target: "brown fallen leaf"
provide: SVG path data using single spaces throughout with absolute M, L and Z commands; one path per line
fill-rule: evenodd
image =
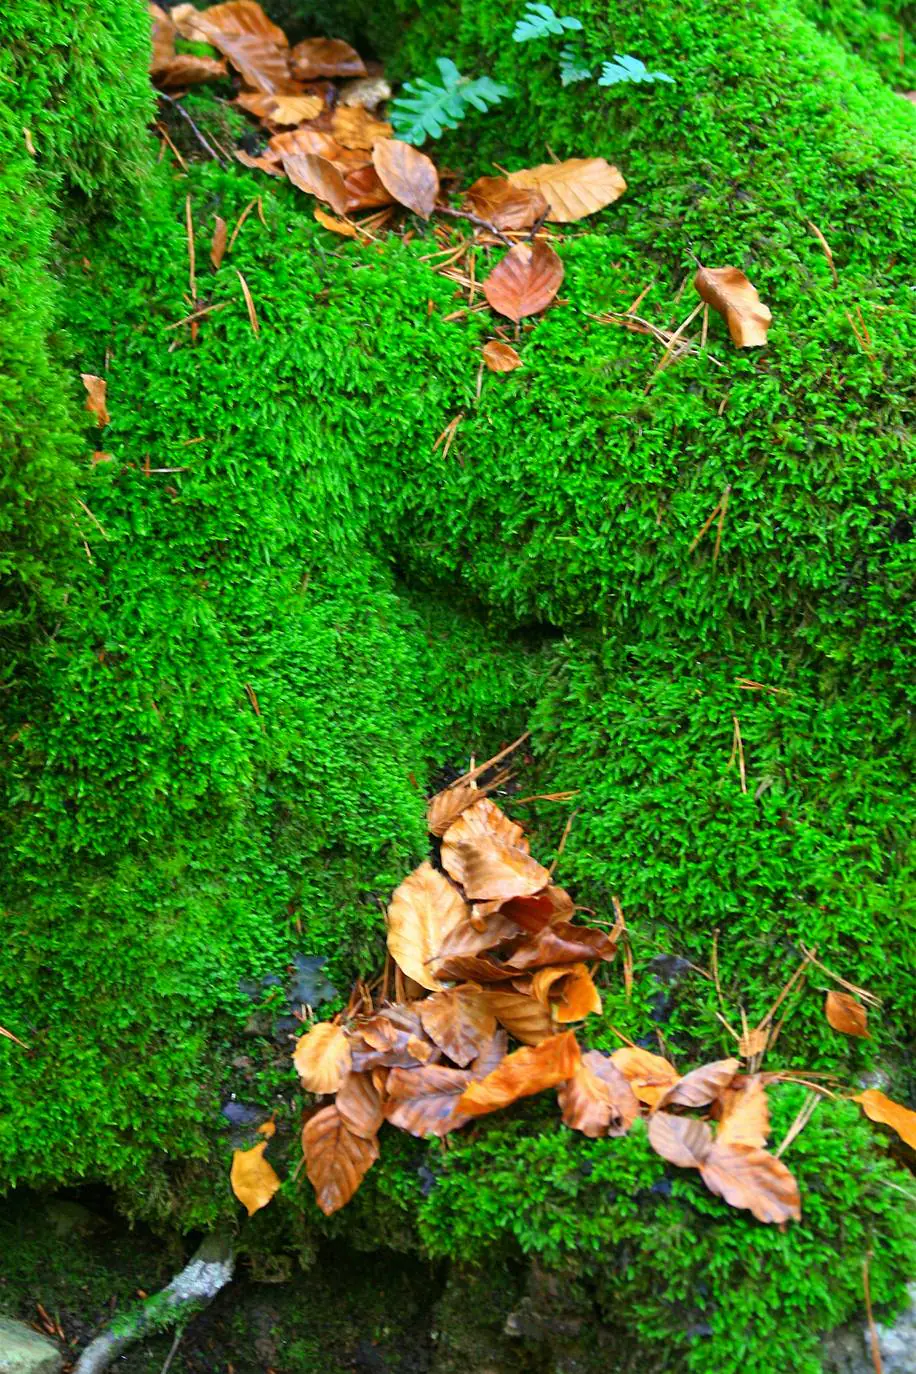
M 492 309 L 515 322 L 544 310 L 555 298 L 564 277 L 563 263 L 553 249 L 542 241 L 536 240 L 532 243 L 520 243 L 513 246 L 482 283 L 483 292 Z
M 679 1076 L 673 1065 L 667 1060 L 637 1046 L 619 1048 L 611 1057 L 611 1061 L 626 1077 L 640 1101 L 654 1108 L 668 1091 L 677 1083 Z
M 561 1025 L 585 1019 L 589 1014 L 600 1013 L 602 1005 L 600 996 L 585 963 L 575 963 L 570 965 L 542 968 L 535 972 L 532 979 L 531 995 L 551 1012 L 553 1019 Z
M 270 1164 L 264 1157 L 269 1138 L 274 1134 L 276 1128 L 273 1122 L 267 1122 L 257 1129 L 267 1138 L 247 1150 L 234 1150 L 230 1174 L 230 1182 L 234 1195 L 245 1206 L 249 1217 L 268 1204 L 281 1185 L 281 1181 Z
M 500 1109 L 525 1096 L 532 1095 L 565 1081 L 573 1076 L 580 1062 L 580 1049 L 573 1033 L 568 1031 L 548 1038 L 536 1046 L 523 1048 L 507 1056 L 495 1070 L 482 1079 L 469 1085 L 460 1099 L 459 1108 L 469 1116 L 477 1117 Z
M 415 1009 L 416 1004 L 398 1005 L 383 1008 L 372 1016 L 359 1018 L 349 1033 L 353 1069 L 357 1071 L 395 1067 L 413 1068 L 418 1065 L 437 1061 L 441 1052 L 427 1037 Z
M 911 1110 L 894 1101 L 878 1090 L 874 1089 L 867 1089 L 852 1099 L 860 1104 L 868 1117 L 874 1122 L 888 1126 L 911 1148 L 916 1149 L 916 1111 Z
M 359 1187 L 365 1174 L 379 1156 L 377 1139 L 366 1139 L 354 1133 L 344 1122 L 336 1106 L 332 1104 L 320 1110 L 305 1123 L 302 1132 L 302 1147 L 306 1162 L 307 1175 L 315 1191 L 317 1204 L 324 1215 L 331 1215 L 348 1203 Z
M 297 1041 L 294 1052 L 294 1065 L 305 1090 L 319 1094 L 336 1093 L 344 1079 L 350 1071 L 351 1057 L 350 1045 L 346 1034 L 341 1026 L 330 1022 L 324 1022 L 315 1025 Z
M 214 270 L 218 269 L 222 261 L 226 249 L 227 239 L 227 223 L 221 216 L 215 216 L 215 224 L 210 249 L 210 259 Z
M 467 919 L 468 909 L 460 894 L 444 875 L 436 870 L 426 860 L 395 891 L 387 913 L 387 943 L 390 954 L 404 974 L 430 991 L 442 991 L 442 983 L 431 971 L 430 964 L 454 927 Z
M 487 221 L 500 231 L 529 229 L 545 215 L 549 208 L 547 200 L 539 190 L 515 185 L 506 177 L 485 177 L 478 179 L 464 194 L 465 203 L 472 212 Z
M 602 930 L 561 921 L 544 927 L 532 935 L 526 936 L 515 948 L 506 961 L 507 966 L 519 972 L 560 964 L 574 964 L 591 959 L 612 960 L 616 952 L 616 943 Z
M 244 166 L 262 171 L 274 176 L 283 178 L 284 174 L 280 160 L 274 159 L 268 154 L 257 156 L 251 155 L 243 149 L 235 149 L 234 156 Z
M 851 995 L 831 989 L 827 991 L 825 1003 L 825 1016 L 832 1028 L 844 1034 L 860 1038 L 871 1038 L 867 1028 L 867 1009 Z
M 388 1079 L 388 1100 L 385 1107 L 386 1117 L 392 1124 L 420 1138 L 429 1135 L 442 1136 L 468 1122 L 472 1117 L 459 1109 L 462 1094 L 473 1081 L 472 1075 L 468 1070 L 443 1067 L 436 1065 L 410 1070 L 392 1069 Z
M 343 1123 L 355 1134 L 371 1141 L 377 1134 L 384 1120 L 384 1098 L 371 1072 L 349 1072 L 337 1092 L 335 1103 Z
M 707 1064 L 689 1072 L 670 1088 L 659 1101 L 659 1107 L 681 1106 L 698 1108 L 714 1101 L 731 1082 L 740 1066 L 738 1060 L 730 1058 Z
M 575 907 L 570 895 L 564 889 L 552 885 L 531 896 L 514 898 L 502 903 L 500 908 L 501 914 L 529 933 L 535 934 L 547 925 L 564 921 L 573 914 Z
M 597 1051 L 590 1051 L 582 1056 L 582 1060 L 574 1075 L 558 1088 L 558 1098 L 565 1124 L 591 1138 L 625 1135 L 639 1113 L 639 1102 L 628 1082 L 606 1056 Z
M 322 157 L 336 164 L 344 158 L 345 151 L 331 135 L 325 131 L 311 128 L 300 128 L 273 135 L 268 142 L 269 153 L 280 159 L 285 156 L 299 156 L 314 154 Z
M 493 372 L 502 373 L 510 372 L 523 365 L 521 357 L 511 345 L 499 340 L 490 340 L 483 346 L 482 353 L 483 359 L 488 369 Z
M 339 215 L 347 213 L 348 196 L 343 176 L 334 164 L 327 159 L 316 154 L 291 155 L 286 153 L 282 159 L 284 169 L 289 180 L 299 189 L 324 201 Z
M 417 1009 L 423 1028 L 432 1041 L 458 1066 L 464 1068 L 477 1057 L 496 1032 L 496 1018 L 480 988 L 472 985 L 464 985 L 422 1000 Z
M 81 374 L 81 379 L 87 392 L 86 410 L 95 415 L 98 427 L 106 427 L 110 422 L 110 417 L 107 407 L 107 383 L 105 379 L 92 374 Z
M 498 987 L 486 988 L 487 1002 L 500 1025 L 511 1035 L 525 1045 L 536 1046 L 554 1034 L 554 1026 L 548 1009 L 532 997 Z
M 370 151 L 379 138 L 391 138 L 393 130 L 391 124 L 375 119 L 362 105 L 350 106 L 339 105 L 334 112 L 331 125 L 334 136 L 342 146 L 349 149 Z
M 473 805 L 462 809 L 461 813 L 450 825 L 443 834 L 443 842 L 451 844 L 462 841 L 473 842 L 489 838 L 496 838 L 507 844 L 529 852 L 530 846 L 522 827 L 510 819 L 492 799 L 483 795 Z
M 524 850 L 494 838 L 484 838 L 477 842 L 461 841 L 452 844 L 446 835 L 442 845 L 441 860 L 446 872 L 463 887 L 467 896 L 474 901 L 506 900 L 518 896 L 530 895 L 548 885 L 551 875 Z
M 348 220 L 336 218 L 326 213 L 320 206 L 316 206 L 313 213 L 317 222 L 327 229 L 343 237 L 352 238 L 358 237 L 358 232 L 356 226 Z
M 485 1077 L 496 1068 L 501 1061 L 506 1057 L 508 1044 L 508 1037 L 504 1029 L 498 1029 L 483 1048 L 478 1056 L 471 1064 L 470 1071 L 475 1079 L 481 1079 Z
M 157 4 L 148 3 L 148 9 L 152 25 L 152 52 L 150 75 L 155 85 L 164 90 L 185 88 L 225 76 L 227 72 L 225 62 L 216 59 L 175 53 L 176 28 L 170 17 Z
M 192 41 L 209 42 L 208 32 L 214 30 L 230 35 L 252 34 L 281 47 L 286 47 L 288 42 L 284 31 L 270 20 L 256 0 L 229 0 L 200 11 L 188 2 L 174 6 L 170 12 L 170 18 L 184 38 Z
M 294 76 L 300 80 L 311 81 L 321 77 L 361 77 L 366 75 L 366 67 L 358 53 L 344 40 L 329 38 L 310 38 L 297 43 L 290 51 L 290 65 Z
M 656 1111 L 648 1119 L 648 1139 L 656 1153 L 669 1162 L 683 1168 L 700 1168 L 712 1148 L 713 1138 L 709 1125 L 704 1121 Z
M 171 18 L 183 37 L 207 43 L 217 48 L 242 77 L 246 84 L 261 92 L 269 94 L 296 93 L 296 87 L 290 76 L 285 34 L 267 19 L 260 7 L 251 0 L 232 0 L 199 13 L 190 4 L 181 4 L 171 11 Z
M 708 1189 L 736 1208 L 748 1210 L 760 1221 L 773 1224 L 800 1217 L 800 1203 L 797 1183 L 787 1167 L 774 1156 L 752 1145 L 713 1139 L 710 1127 L 706 1122 L 656 1111 L 648 1120 L 649 1143 L 663 1158 L 680 1167 L 697 1168 Z
M 732 340 L 738 347 L 758 347 L 767 344 L 767 333 L 772 320 L 771 310 L 760 301 L 758 293 L 743 272 L 734 267 L 710 268 L 700 266 L 694 279 L 695 288 L 702 299 L 726 319 Z
M 473 982 L 486 985 L 511 981 L 515 975 L 514 971 L 495 959 L 487 952 L 476 955 L 462 955 L 433 960 L 437 976 L 450 981 L 465 982 Z
M 568 223 L 599 211 L 618 199 L 627 189 L 626 182 L 617 168 L 607 163 L 603 157 L 570 159 L 559 163 L 548 163 L 509 174 L 508 179 L 513 186 L 538 191 L 547 199 L 549 209 L 547 218 L 552 222 Z
M 347 204 L 347 211 L 376 208 L 391 205 L 393 198 L 379 178 L 374 166 L 357 167 L 345 176 L 348 197 Z
M 430 217 L 439 193 L 438 173 L 431 159 L 412 145 L 393 138 L 376 140 L 372 149 L 372 161 L 379 180 L 394 200 L 412 210 L 426 220 Z
M 296 125 L 318 117 L 324 108 L 324 100 L 315 94 L 299 95 L 282 94 L 270 95 L 255 91 L 240 91 L 236 98 L 236 104 L 258 118 L 279 125 Z
M 726 1088 L 720 1095 L 721 1112 L 716 1140 L 721 1144 L 741 1144 L 762 1148 L 766 1146 L 769 1133 L 769 1113 L 767 1096 L 763 1079 L 758 1074 L 744 1079 L 739 1085 Z

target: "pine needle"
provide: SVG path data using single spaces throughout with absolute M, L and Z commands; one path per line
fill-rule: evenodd
M 260 328 L 253 301 L 249 287 L 244 277 L 240 271 L 236 269 L 242 288 L 248 312 L 250 323 L 254 334 L 258 336 L 260 332 Z

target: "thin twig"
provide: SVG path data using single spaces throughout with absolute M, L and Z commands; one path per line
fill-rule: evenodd
M 162 91 L 158 91 L 159 98 L 168 101 L 190 125 L 196 137 L 206 152 L 222 166 L 226 165 L 222 159 L 205 137 L 193 119 L 180 103 L 178 99 Z
M 832 274 L 834 287 L 838 286 L 838 275 L 835 265 L 832 251 L 826 239 L 820 229 L 811 220 L 806 221 L 807 226 L 814 234 L 818 240 L 823 250 Z
M 512 241 L 492 223 L 470 212 L 437 203 L 434 207 L 434 213 L 442 214 L 454 218 L 464 219 L 491 232 L 510 248 L 514 246 Z
M 819 1092 L 809 1089 L 804 1102 L 775 1153 L 775 1158 L 780 1158 L 804 1128 L 807 1124 L 820 1102 L 821 1096 Z
M 245 207 L 242 211 L 227 245 L 227 252 L 231 252 L 237 237 L 240 231 L 251 212 L 256 206 L 259 198 L 253 198 Z
M 734 732 L 734 743 L 737 751 L 741 789 L 743 794 L 747 794 L 747 782 L 743 744 L 739 722 L 737 716 L 733 714 Z
M 881 999 L 868 991 L 848 981 L 828 968 L 816 958 L 816 951 L 808 952 L 804 945 L 800 945 L 803 954 L 817 967 L 829 977 L 873 1007 L 880 1007 Z
M 162 1367 L 161 1374 L 167 1374 L 176 1353 L 184 1332 L 184 1328 L 180 1327 L 176 1331 L 174 1339 L 170 1350 Z
M 717 996 L 720 1006 L 724 1005 L 719 973 L 718 956 L 718 939 L 719 931 L 717 927 L 713 933 L 711 964 L 713 980 L 715 985 Z
M 197 301 L 195 266 L 195 248 L 193 222 L 191 204 L 191 196 L 187 193 L 185 207 L 185 213 L 189 266 L 190 293 L 193 303 Z
M 4 1027 L 0 1026 L 0 1035 L 1 1035 L 13 1041 L 25 1049 L 30 1048 L 15 1035 Z
M 731 488 L 731 484 L 727 483 L 722 496 L 716 537 L 713 554 L 713 563 L 717 561 L 719 555 L 724 524 L 729 502 Z
M 715 506 L 695 536 L 688 548 L 688 555 L 693 553 L 720 513 L 721 503 L 721 499 Z
M 180 166 L 186 173 L 189 172 L 188 165 L 170 137 L 164 125 L 157 121 L 155 127 L 159 132 L 173 153 Z
M 552 876 L 562 855 L 564 850 L 577 812 L 572 812 L 567 821 L 557 851 L 556 855 L 548 870 Z
M 251 327 L 255 336 L 259 336 L 260 328 L 252 296 L 246 280 L 240 271 L 236 269 L 240 282 L 245 300 Z
M 870 1289 L 869 1266 L 872 1251 L 868 1251 L 863 1261 L 863 1290 L 869 1331 L 870 1347 L 875 1374 L 883 1374 L 883 1365 L 880 1348 L 880 1342 L 872 1310 Z
M 165 330 L 173 330 L 178 328 L 185 324 L 192 322 L 210 313 L 226 308 L 227 302 L 223 302 L 201 308 L 172 324 L 165 326 Z

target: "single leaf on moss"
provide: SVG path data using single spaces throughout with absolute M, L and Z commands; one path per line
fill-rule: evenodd
M 339 105 L 334 112 L 331 126 L 333 135 L 343 147 L 353 150 L 370 151 L 379 138 L 392 138 L 392 128 L 390 124 L 376 119 L 361 105 L 349 106 Z
M 218 269 L 222 261 L 225 252 L 227 240 L 227 223 L 221 216 L 215 216 L 215 224 L 210 249 L 210 259 L 214 270 Z
M 515 322 L 545 310 L 556 296 L 564 277 L 563 263 L 553 249 L 545 243 L 537 239 L 532 243 L 520 243 L 513 246 L 482 283 L 483 291 L 491 308 Z
M 664 1096 L 678 1081 L 679 1076 L 672 1063 L 637 1046 L 619 1048 L 611 1057 L 612 1061 L 628 1080 L 640 1101 L 654 1108 Z
M 468 1122 L 471 1116 L 460 1109 L 459 1104 L 463 1093 L 473 1080 L 470 1071 L 434 1065 L 411 1070 L 392 1069 L 387 1083 L 388 1099 L 385 1108 L 386 1117 L 392 1124 L 420 1138 L 429 1135 L 442 1136 Z
M 341 1026 L 330 1022 L 315 1024 L 309 1032 L 298 1040 L 294 1053 L 294 1065 L 306 1090 L 318 1094 L 336 1093 L 351 1067 L 351 1051 L 347 1035 Z
M 382 184 L 394 200 L 410 209 L 425 219 L 429 219 L 440 191 L 438 173 L 431 159 L 411 144 L 393 138 L 376 140 L 372 150 L 373 165 Z
M 444 875 L 436 870 L 426 860 L 395 890 L 387 915 L 388 932 L 387 943 L 390 954 L 404 974 L 430 991 L 442 990 L 442 983 L 431 970 L 431 963 L 454 927 L 467 919 L 468 909 L 460 894 Z
M 288 178 L 298 188 L 326 202 L 339 215 L 347 213 L 348 194 L 343 177 L 335 165 L 327 159 L 315 154 L 291 155 L 287 154 L 281 159 Z
M 758 293 L 744 273 L 735 267 L 709 268 L 700 266 L 694 279 L 695 288 L 702 299 L 726 319 L 732 340 L 739 347 L 758 347 L 767 344 L 767 333 L 772 320 L 771 310 L 760 301 Z
M 648 1123 L 648 1138 L 655 1152 L 669 1162 L 683 1168 L 699 1168 L 710 1152 L 713 1142 L 712 1133 L 707 1123 L 690 1117 L 681 1117 L 657 1111 L 650 1116 Z
M 640 1111 L 639 1102 L 628 1082 L 606 1056 L 597 1051 L 590 1051 L 582 1056 L 582 1060 L 574 1075 L 558 1088 L 558 1098 L 565 1124 L 591 1138 L 625 1135 Z
M 869 1088 L 851 1099 L 860 1104 L 868 1117 L 874 1122 L 888 1126 L 911 1148 L 916 1149 L 916 1111 L 911 1110 L 894 1101 L 878 1090 Z
M 853 997 L 848 994 L 830 989 L 826 994 L 825 1007 L 825 1016 L 832 1028 L 844 1034 L 860 1038 L 870 1038 L 867 1026 L 867 1009 Z
M 582 1020 L 590 1014 L 600 1013 L 602 1005 L 601 998 L 584 962 L 554 967 L 540 968 L 534 974 L 532 980 L 531 995 L 551 1012 L 553 1019 L 561 1025 Z
M 618 199 L 627 190 L 627 184 L 617 168 L 607 163 L 603 157 L 570 159 L 559 163 L 549 163 L 510 173 L 508 179 L 513 186 L 539 191 L 549 203 L 548 219 L 553 222 L 564 223 L 572 222 L 597 212 Z
M 107 407 L 107 383 L 105 379 L 92 374 L 81 374 L 81 379 L 87 392 L 86 410 L 93 414 L 99 427 L 106 427 L 110 422 L 110 417 Z
M 365 1139 L 372 1140 L 377 1134 L 384 1120 L 384 1099 L 372 1072 L 349 1072 L 338 1091 L 335 1102 L 342 1121 L 353 1133 Z
M 710 1191 L 720 1196 L 732 1207 L 748 1210 L 760 1221 L 766 1223 L 780 1223 L 791 1219 L 800 1220 L 801 1213 L 798 1185 L 788 1168 L 779 1159 L 762 1149 L 742 1144 L 724 1144 L 717 1140 L 705 1158 L 700 1168 L 701 1177 Z
M 264 1157 L 269 1138 L 276 1132 L 274 1122 L 266 1122 L 258 1130 L 268 1138 L 246 1150 L 234 1150 L 230 1174 L 230 1182 L 234 1195 L 245 1206 L 249 1217 L 268 1204 L 281 1185 L 281 1181 L 269 1162 Z
M 742 1144 L 764 1149 L 769 1135 L 769 1113 L 767 1096 L 763 1080 L 758 1074 L 743 1079 L 738 1085 L 725 1088 L 719 1097 L 721 1111 L 716 1139 L 719 1144 Z
M 472 985 L 465 985 L 435 995 L 420 1002 L 418 1011 L 422 1025 L 428 1036 L 454 1063 L 463 1068 L 472 1062 L 490 1041 L 496 1030 L 496 1018 L 480 988 Z
M 549 207 L 546 199 L 539 190 L 515 185 L 506 177 L 490 177 L 484 176 L 475 181 L 463 195 L 466 207 L 501 231 L 529 229 L 545 216 Z
M 337 218 L 326 213 L 320 206 L 316 206 L 313 213 L 317 222 L 327 229 L 343 237 L 352 238 L 357 238 L 357 228 L 347 220 Z
M 290 63 L 293 74 L 298 80 L 309 81 L 324 78 L 366 76 L 366 67 L 358 53 L 345 40 L 329 38 L 310 38 L 297 43 L 290 51 Z
M 379 1156 L 377 1139 L 365 1139 L 352 1131 L 344 1122 L 336 1105 L 332 1104 L 320 1110 L 305 1123 L 302 1133 L 302 1145 L 308 1177 L 314 1188 L 318 1206 L 325 1215 L 330 1215 L 346 1205 L 358 1189 L 365 1174 Z
M 715 1100 L 731 1082 L 739 1068 L 739 1060 L 730 1058 L 703 1065 L 685 1075 L 660 1098 L 659 1106 L 702 1107 Z
M 500 1109 L 523 1097 L 535 1094 L 545 1089 L 555 1086 L 573 1076 L 580 1062 L 580 1049 L 573 1033 L 567 1032 L 550 1037 L 534 1047 L 527 1047 L 507 1056 L 495 1070 L 479 1081 L 471 1084 L 460 1099 L 460 1110 L 471 1116 L 481 1116 Z
M 497 987 L 486 988 L 487 1002 L 500 1025 L 516 1039 L 527 1045 L 537 1045 L 551 1036 L 555 1032 L 549 1009 L 531 996 Z
M 510 372 L 522 366 L 522 360 L 514 348 L 506 342 L 499 340 L 490 340 L 483 346 L 482 353 L 484 362 L 490 371 L 500 373 Z

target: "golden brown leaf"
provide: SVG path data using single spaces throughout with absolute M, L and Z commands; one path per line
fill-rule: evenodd
M 731 1082 L 739 1068 L 739 1060 L 729 1058 L 704 1065 L 684 1075 L 659 1101 L 659 1106 L 702 1107 L 715 1100 Z
M 760 301 L 758 293 L 743 272 L 734 267 L 714 268 L 700 267 L 694 279 L 695 288 L 702 299 L 726 319 L 733 342 L 740 347 L 757 347 L 767 344 L 767 333 L 772 320 L 771 310 Z
M 299 80 L 310 81 L 322 77 L 360 77 L 366 75 L 366 67 L 358 53 L 343 40 L 330 38 L 311 38 L 298 43 L 290 50 L 290 60 L 293 73 Z
M 569 965 L 543 968 L 533 974 L 531 995 L 551 1012 L 554 1020 L 561 1025 L 585 1019 L 589 1014 L 600 1013 L 602 1005 L 600 996 L 586 965 L 582 962 Z
M 378 1139 L 367 1140 L 354 1133 L 343 1121 L 336 1105 L 332 1104 L 320 1110 L 306 1122 L 302 1132 L 302 1145 L 308 1176 L 315 1190 L 317 1204 L 325 1215 L 331 1215 L 349 1202 L 360 1185 L 365 1174 L 378 1157 Z
M 544 310 L 555 298 L 564 277 L 563 263 L 553 249 L 541 240 L 514 245 L 482 283 L 482 289 L 491 308 L 515 322 Z
M 227 237 L 227 223 L 221 216 L 215 216 L 215 225 L 210 248 L 210 259 L 214 270 L 218 269 L 222 261 L 226 249 Z
M 87 392 L 86 409 L 96 416 L 96 421 L 99 427 L 106 427 L 110 422 L 110 416 L 107 407 L 107 383 L 105 379 L 92 374 L 81 374 L 81 379 Z
M 656 1153 L 669 1162 L 683 1168 L 699 1168 L 707 1157 L 713 1145 L 712 1133 L 707 1123 L 693 1118 L 676 1116 L 656 1111 L 649 1117 L 648 1126 L 649 1141 Z
M 867 1009 L 851 995 L 830 989 L 826 994 L 825 1015 L 832 1028 L 844 1034 L 860 1038 L 870 1038 L 867 1026 Z
M 628 1082 L 606 1056 L 597 1051 L 590 1051 L 582 1056 L 582 1060 L 575 1074 L 558 1088 L 558 1098 L 565 1124 L 591 1138 L 625 1135 L 639 1113 L 639 1102 Z
M 860 1104 L 868 1117 L 874 1122 L 891 1127 L 905 1144 L 916 1150 L 916 1111 L 911 1110 L 894 1101 L 878 1090 L 874 1089 L 867 1089 L 852 1099 Z
M 305 1089 L 314 1093 L 323 1094 L 336 1093 L 350 1069 L 351 1053 L 348 1038 L 342 1026 L 329 1022 L 315 1024 L 308 1032 L 298 1040 L 294 1052 L 294 1065 Z
M 488 369 L 493 372 L 502 373 L 510 372 L 523 365 L 520 356 L 512 346 L 502 340 L 490 340 L 484 346 L 482 350 L 483 359 Z
M 619 1048 L 611 1057 L 612 1061 L 628 1080 L 640 1101 L 652 1107 L 656 1106 L 668 1090 L 677 1083 L 679 1076 L 673 1065 L 668 1061 L 641 1048 L 633 1046 Z
M 492 987 L 486 989 L 487 1002 L 500 1025 L 516 1039 L 527 1045 L 537 1045 L 554 1034 L 554 1026 L 548 1009 L 532 997 L 502 988 Z
M 290 181 L 300 189 L 328 203 L 338 215 L 346 212 L 348 198 L 343 176 L 334 164 L 327 159 L 315 154 L 291 155 L 283 155 L 283 166 Z
M 209 32 L 214 31 L 229 35 L 253 35 L 281 47 L 287 47 L 287 39 L 284 31 L 270 20 L 256 0 L 228 0 L 199 12 L 193 5 L 186 3 L 175 6 L 170 11 L 171 20 L 185 39 L 202 42 L 210 42 Z
M 451 877 L 463 887 L 468 897 L 474 900 L 506 900 L 516 896 L 531 895 L 549 882 L 550 873 L 523 850 L 507 844 L 497 839 L 485 839 L 478 842 L 464 842 L 450 843 L 446 838 L 443 842 L 441 853 L 442 864 Z
M 798 1185 L 792 1174 L 781 1160 L 761 1149 L 741 1144 L 722 1144 L 717 1140 L 700 1167 L 701 1176 L 708 1189 L 736 1208 L 748 1210 L 763 1223 L 779 1223 L 790 1219 L 799 1220 L 801 1215 Z
M 507 961 L 507 966 L 519 972 L 559 964 L 575 963 L 592 959 L 610 960 L 615 956 L 616 946 L 607 933 L 599 929 L 560 921 L 544 927 L 518 944 Z
M 376 140 L 372 149 L 372 161 L 379 179 L 394 200 L 412 210 L 426 220 L 430 217 L 439 193 L 438 173 L 431 159 L 414 146 L 393 138 Z
M 429 1135 L 442 1136 L 466 1123 L 471 1116 L 458 1109 L 463 1092 L 473 1081 L 470 1071 L 433 1065 L 411 1070 L 392 1069 L 388 1081 L 388 1099 L 385 1109 L 386 1117 L 392 1124 L 420 1138 Z
M 152 0 L 148 0 L 147 9 L 151 24 L 152 57 L 151 62 L 151 71 L 155 71 L 157 65 L 167 64 L 175 55 L 175 38 L 177 30 L 169 15 Z
M 726 1088 L 720 1096 L 721 1112 L 716 1139 L 720 1145 L 739 1144 L 762 1148 L 766 1145 L 769 1133 L 769 1112 L 764 1080 L 758 1075 L 745 1078 L 739 1085 Z
M 269 1139 L 265 1139 L 248 1150 L 234 1150 L 230 1174 L 230 1183 L 234 1194 L 245 1207 L 249 1216 L 268 1204 L 281 1185 L 281 1181 L 270 1164 L 264 1157 Z M 274 1134 L 275 1126 L 273 1122 L 265 1122 L 258 1130 L 268 1138 Z
M 567 891 L 552 885 L 531 896 L 515 898 L 503 903 L 500 908 L 502 914 L 526 931 L 535 934 L 546 926 L 564 921 L 573 914 L 575 906 Z
M 256 90 L 268 94 L 277 94 L 295 92 L 295 86 L 290 77 L 287 50 L 259 33 L 247 32 L 230 32 L 214 28 L 207 28 L 204 40 L 216 47 L 229 62 L 240 74 L 245 82 Z
M 383 1095 L 374 1079 L 373 1072 L 349 1072 L 337 1093 L 335 1102 L 342 1121 L 353 1133 L 365 1139 L 373 1139 L 377 1134 L 384 1120 Z
M 495 1070 L 482 1079 L 469 1085 L 460 1099 L 460 1109 L 469 1116 L 477 1117 L 500 1109 L 525 1096 L 532 1095 L 565 1081 L 574 1075 L 580 1061 L 580 1049 L 573 1033 L 568 1031 L 551 1037 L 532 1047 L 527 1047 L 505 1057 Z
M 356 168 L 345 176 L 348 197 L 347 206 L 348 211 L 386 206 L 392 204 L 392 197 L 380 180 L 373 165 Z
M 440 1057 L 440 1051 L 426 1035 L 417 1012 L 418 1002 L 387 1006 L 370 1016 L 359 1018 L 350 1032 L 353 1068 L 359 1070 L 393 1067 L 410 1067 L 436 1060 Z
M 496 838 L 507 844 L 529 852 L 530 846 L 523 829 L 518 823 L 512 821 L 491 798 L 479 795 L 473 805 L 462 809 L 461 813 L 445 831 L 443 837 L 445 843 L 469 842 L 473 843 L 483 839 Z
M 274 159 L 269 153 L 259 156 L 250 155 L 243 149 L 236 149 L 234 154 L 237 160 L 245 166 L 253 169 L 257 169 L 279 178 L 284 175 L 280 159 Z
M 516 187 L 538 190 L 546 198 L 549 207 L 548 218 L 551 222 L 568 223 L 599 211 L 618 199 L 627 189 L 626 182 L 617 168 L 607 163 L 603 157 L 570 159 L 559 163 L 548 163 L 509 174 L 508 181 Z
M 225 77 L 227 73 L 226 63 L 218 59 L 181 53 L 175 55 L 167 62 L 160 63 L 151 67 L 151 77 L 155 85 L 164 91 L 181 90 Z
M 316 206 L 313 213 L 317 222 L 330 231 L 346 238 L 354 238 L 358 236 L 356 227 L 349 221 L 336 218 L 326 213 L 320 206 Z
M 498 946 L 506 941 L 517 937 L 517 927 L 497 910 L 493 915 L 483 918 L 471 914 L 453 927 L 437 954 L 433 966 L 433 972 L 438 973 L 438 965 L 441 960 L 475 956 Z
M 468 808 L 476 804 L 480 799 L 480 792 L 471 782 L 445 788 L 430 799 L 427 809 L 427 822 L 430 833 L 437 836 L 442 836 L 455 820 Z
M 465 201 L 469 209 L 501 231 L 529 229 L 545 215 L 549 208 L 546 198 L 539 190 L 515 185 L 505 177 L 485 177 L 478 179 L 465 193 Z
M 433 966 L 439 978 L 455 982 L 474 982 L 487 985 L 495 983 L 508 982 L 514 977 L 514 971 L 498 961 L 487 952 L 476 955 L 458 955 L 434 960 Z
M 324 108 L 324 101 L 320 96 L 312 94 L 305 95 L 287 94 L 271 95 L 258 92 L 241 91 L 236 98 L 236 104 L 258 118 L 276 125 L 296 125 L 318 117 Z
M 427 861 L 418 867 L 399 887 L 394 894 L 387 915 L 388 929 L 387 942 L 389 952 L 404 974 L 428 990 L 437 991 L 442 990 L 442 983 L 431 971 L 430 964 L 454 927 L 467 919 L 468 909 L 459 892 Z
M 392 134 L 392 125 L 376 119 L 361 105 L 351 106 L 340 105 L 335 109 L 332 119 L 332 131 L 335 137 L 342 146 L 349 149 L 370 151 L 379 138 L 390 138 Z
M 429 997 L 420 1003 L 418 1009 L 421 1022 L 428 1036 L 459 1067 L 467 1067 L 479 1054 L 496 1032 L 496 1018 L 480 988 L 466 985 Z
M 273 135 L 269 141 L 268 146 L 271 154 L 281 158 L 286 155 L 299 156 L 310 154 L 315 154 L 335 163 L 344 157 L 345 151 L 328 132 L 312 128 L 300 128 Z

